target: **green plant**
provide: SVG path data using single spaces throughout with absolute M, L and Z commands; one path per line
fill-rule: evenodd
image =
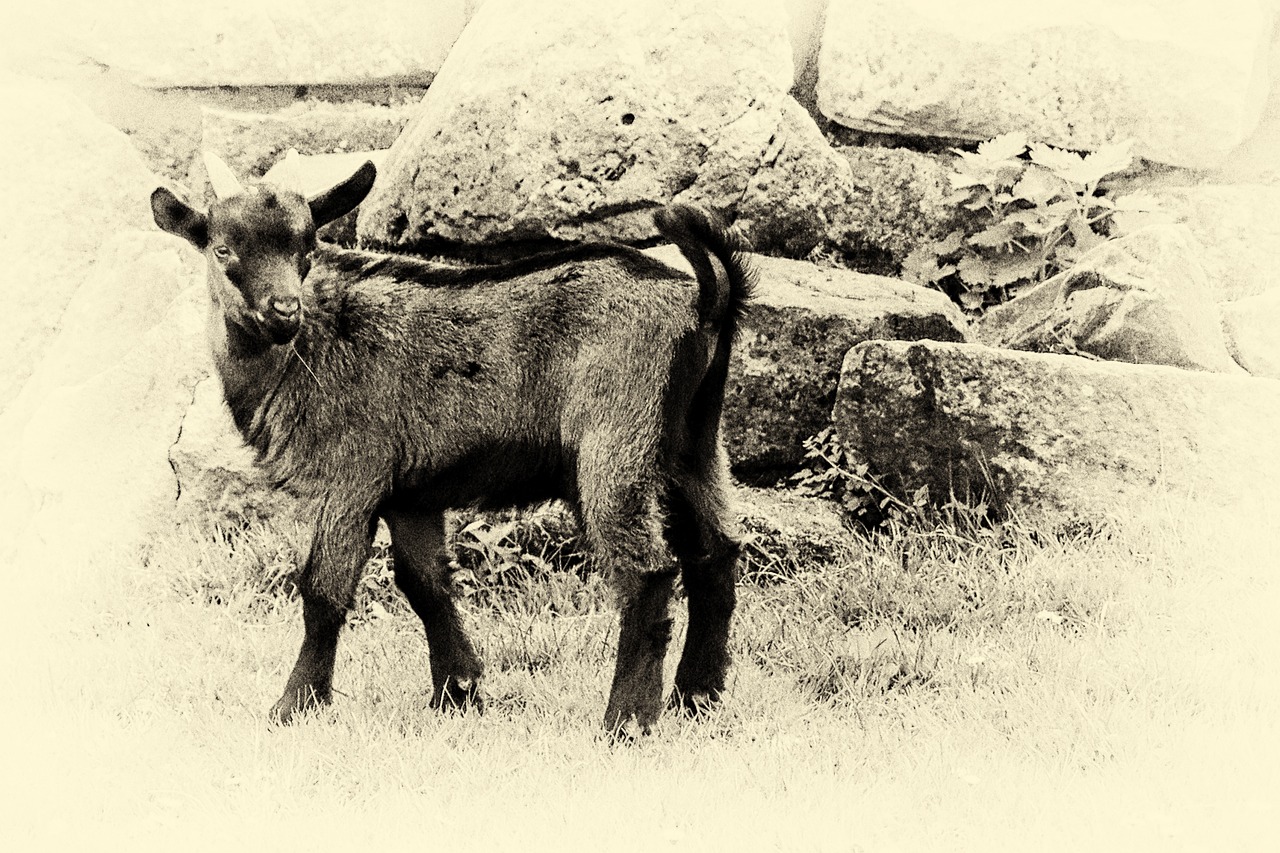
M 928 488 L 923 486 L 915 491 L 908 502 L 892 494 L 869 471 L 869 466 L 846 447 L 833 427 L 828 427 L 804 441 L 805 455 L 804 467 L 789 480 L 801 493 L 833 500 L 852 518 L 873 526 L 889 516 L 920 516 L 929 502 Z
M 1129 167 L 1133 159 L 1129 142 L 1103 146 L 1085 156 L 1041 143 L 1028 143 L 1021 134 L 1008 133 L 979 144 L 975 153 L 953 148 L 957 155 L 951 180 L 954 192 L 949 201 L 962 206 L 961 225 L 941 239 L 920 246 L 903 261 L 903 275 L 946 291 L 971 313 L 1010 299 L 1019 287 L 1046 279 L 1068 267 L 1109 237 L 1112 214 L 1122 210 L 1148 210 L 1152 203 L 1149 197 L 1134 193 L 1117 199 L 1109 197 L 1104 179 Z

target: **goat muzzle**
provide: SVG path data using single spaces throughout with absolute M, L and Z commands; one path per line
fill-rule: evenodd
M 267 310 L 256 312 L 255 317 L 265 334 L 276 345 L 288 344 L 296 335 L 301 325 L 302 311 L 299 301 L 295 298 L 281 300 L 271 299 Z

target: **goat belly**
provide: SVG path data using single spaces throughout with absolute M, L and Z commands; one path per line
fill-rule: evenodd
M 473 506 L 488 509 L 528 506 L 556 498 L 569 497 L 565 465 L 559 453 L 540 445 L 524 443 L 497 442 L 470 450 L 453 461 L 436 469 L 412 471 L 396 484 L 392 499 L 440 510 Z

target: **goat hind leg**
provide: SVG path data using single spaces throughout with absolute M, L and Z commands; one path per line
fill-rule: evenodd
M 673 491 L 668 532 L 669 541 L 680 563 L 689 612 L 689 621 L 685 644 L 677 669 L 671 703 L 693 715 L 719 699 L 724 689 L 729 660 L 728 642 L 730 625 L 736 602 L 735 588 L 740 544 L 728 531 L 725 488 L 720 477 L 685 477 Z
M 605 729 L 616 735 L 622 735 L 633 718 L 641 734 L 647 734 L 661 713 L 663 667 L 672 632 L 672 621 L 668 612 L 674 584 L 674 572 L 653 571 L 643 572 L 619 571 L 614 578 L 619 590 L 620 626 L 616 667 L 605 717 Z
M 483 667 L 464 628 L 453 597 L 444 551 L 444 518 L 440 512 L 418 513 L 399 509 L 386 513 L 386 519 L 391 530 L 396 582 L 423 623 L 428 644 L 433 685 L 431 704 L 434 708 L 450 707 L 483 709 L 479 689 Z

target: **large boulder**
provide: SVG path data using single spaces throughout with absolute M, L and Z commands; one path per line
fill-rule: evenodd
M 0 282 L 6 306 L 6 328 L 0 348 L 0 412 L 11 402 L 42 357 L 61 321 L 65 307 L 92 269 L 107 238 L 124 230 L 149 227 L 150 215 L 147 199 L 156 182 L 124 135 L 103 123 L 65 88 L 0 71 L 0 151 L 0 186 L 5 187 L 5 200 L 0 219 L 0 264 L 6 272 Z
M 817 91 L 818 108 L 833 121 L 860 130 L 982 140 L 1011 130 L 1060 147 L 1092 150 L 1107 142 L 1134 139 L 1136 154 L 1160 162 L 1193 167 L 1212 167 L 1247 137 L 1259 121 L 1267 87 L 1266 62 L 1275 11 L 1250 0 L 1228 0 L 1224 3 L 1172 3 L 1156 7 L 1133 0 L 1064 4 L 1005 2 L 940 4 L 931 0 L 832 0 L 827 11 Z
M 792 82 L 792 60 L 784 9 L 766 0 L 689 4 L 658 0 L 488 0 L 461 36 L 421 104 L 420 111 L 393 147 L 385 174 L 359 213 L 360 238 L 372 244 L 418 246 L 515 242 L 532 239 L 610 237 L 629 241 L 653 237 L 652 208 L 672 200 L 701 202 L 741 218 L 761 250 L 778 243 L 797 253 L 824 233 L 827 223 L 810 209 L 839 204 L 846 167 L 787 94 Z
M 1243 183 L 1239 184 L 1204 183 L 1192 185 L 1155 186 L 1145 190 L 1151 201 L 1151 210 L 1143 212 L 1125 212 L 1115 215 L 1120 233 L 1133 233 L 1156 223 L 1173 223 L 1185 225 L 1199 242 L 1198 252 L 1218 301 L 1236 300 L 1280 289 L 1280 267 L 1275 260 L 1280 257 L 1280 184 Z
M 464 26 L 475 3 L 470 0 L 378 0 L 353 4 L 347 0 L 207 0 L 197 3 L 148 4 L 144 12 L 132 0 L 101 0 L 49 21 L 53 39 L 63 47 L 125 72 L 137 83 L 154 87 L 250 85 L 337 84 L 393 79 L 428 83 Z
M 1280 457 L 1270 439 L 1280 418 L 1280 381 L 1181 370 L 1171 367 L 1103 362 L 1068 356 L 999 350 L 972 344 L 874 342 L 855 346 L 845 362 L 834 419 L 844 443 L 862 456 L 890 490 L 906 496 L 925 485 L 935 500 L 984 494 L 999 510 L 1056 521 L 1101 517 L 1164 494 L 1228 503 L 1264 495 L 1275 497 L 1280 479 Z
M 176 437 L 168 451 L 167 458 L 176 482 L 177 511 L 180 517 L 202 523 L 223 523 L 238 524 L 248 521 L 274 519 L 290 516 L 297 511 L 297 501 L 274 487 L 257 464 L 254 452 L 244 442 L 234 423 L 224 399 L 222 385 L 217 376 L 207 376 L 196 385 L 188 408 L 182 415 Z
M 967 323 L 957 308 L 941 293 L 893 279 L 756 255 L 751 261 L 758 274 L 756 291 L 733 351 L 724 410 L 724 440 L 736 474 L 750 481 L 769 481 L 796 471 L 804 456 L 803 441 L 828 426 L 844 356 L 853 345 L 871 339 L 960 341 L 966 338 Z M 650 250 L 650 254 L 679 268 L 688 268 L 673 246 Z
M 8 272 L 5 279 L 13 353 L 5 353 L 6 377 L 6 405 L 0 416 L 0 473 L 6 483 L 0 517 L 16 558 L 61 567 L 140 544 L 157 512 L 172 503 L 175 482 L 166 457 L 198 376 L 207 372 L 203 265 L 196 253 L 152 226 L 147 198 L 157 182 L 121 134 L 96 119 L 62 87 L 6 76 L 0 88 L 7 109 L 3 135 L 13 134 L 3 172 L 7 196 L 0 222 L 0 261 Z
M 828 220 L 826 244 L 845 253 L 860 270 L 894 272 L 909 254 L 923 243 L 940 240 L 956 226 L 958 207 L 947 199 L 954 193 L 949 178 L 954 171 L 949 156 L 922 153 L 903 148 L 868 146 L 848 146 L 836 150 L 849 165 L 848 193 L 841 203 L 825 212 Z
M 1252 375 L 1280 380 L 1280 287 L 1266 293 L 1220 304 L 1224 331 L 1228 347 L 1236 361 Z
M 1200 255 L 1202 249 L 1184 226 L 1169 225 L 1152 227 L 1098 246 L 1070 269 L 1020 293 L 1010 302 L 990 309 L 980 322 L 978 338 L 991 345 L 1039 352 L 1088 353 L 1104 359 L 1145 364 L 1162 364 L 1191 369 L 1232 373 L 1240 370 L 1224 343 L 1221 318 Z
M 176 483 L 166 453 L 177 437 L 197 381 L 210 370 L 205 331 L 207 301 L 200 258 L 170 237 L 157 232 L 125 231 L 108 241 L 101 251 L 101 263 L 82 281 L 66 311 L 61 329 L 31 378 L 0 423 L 14 473 L 11 487 L 29 502 L 30 525 L 23 535 L 31 547 L 65 555 L 126 551 L 141 545 L 151 527 L 169 511 L 176 496 Z

